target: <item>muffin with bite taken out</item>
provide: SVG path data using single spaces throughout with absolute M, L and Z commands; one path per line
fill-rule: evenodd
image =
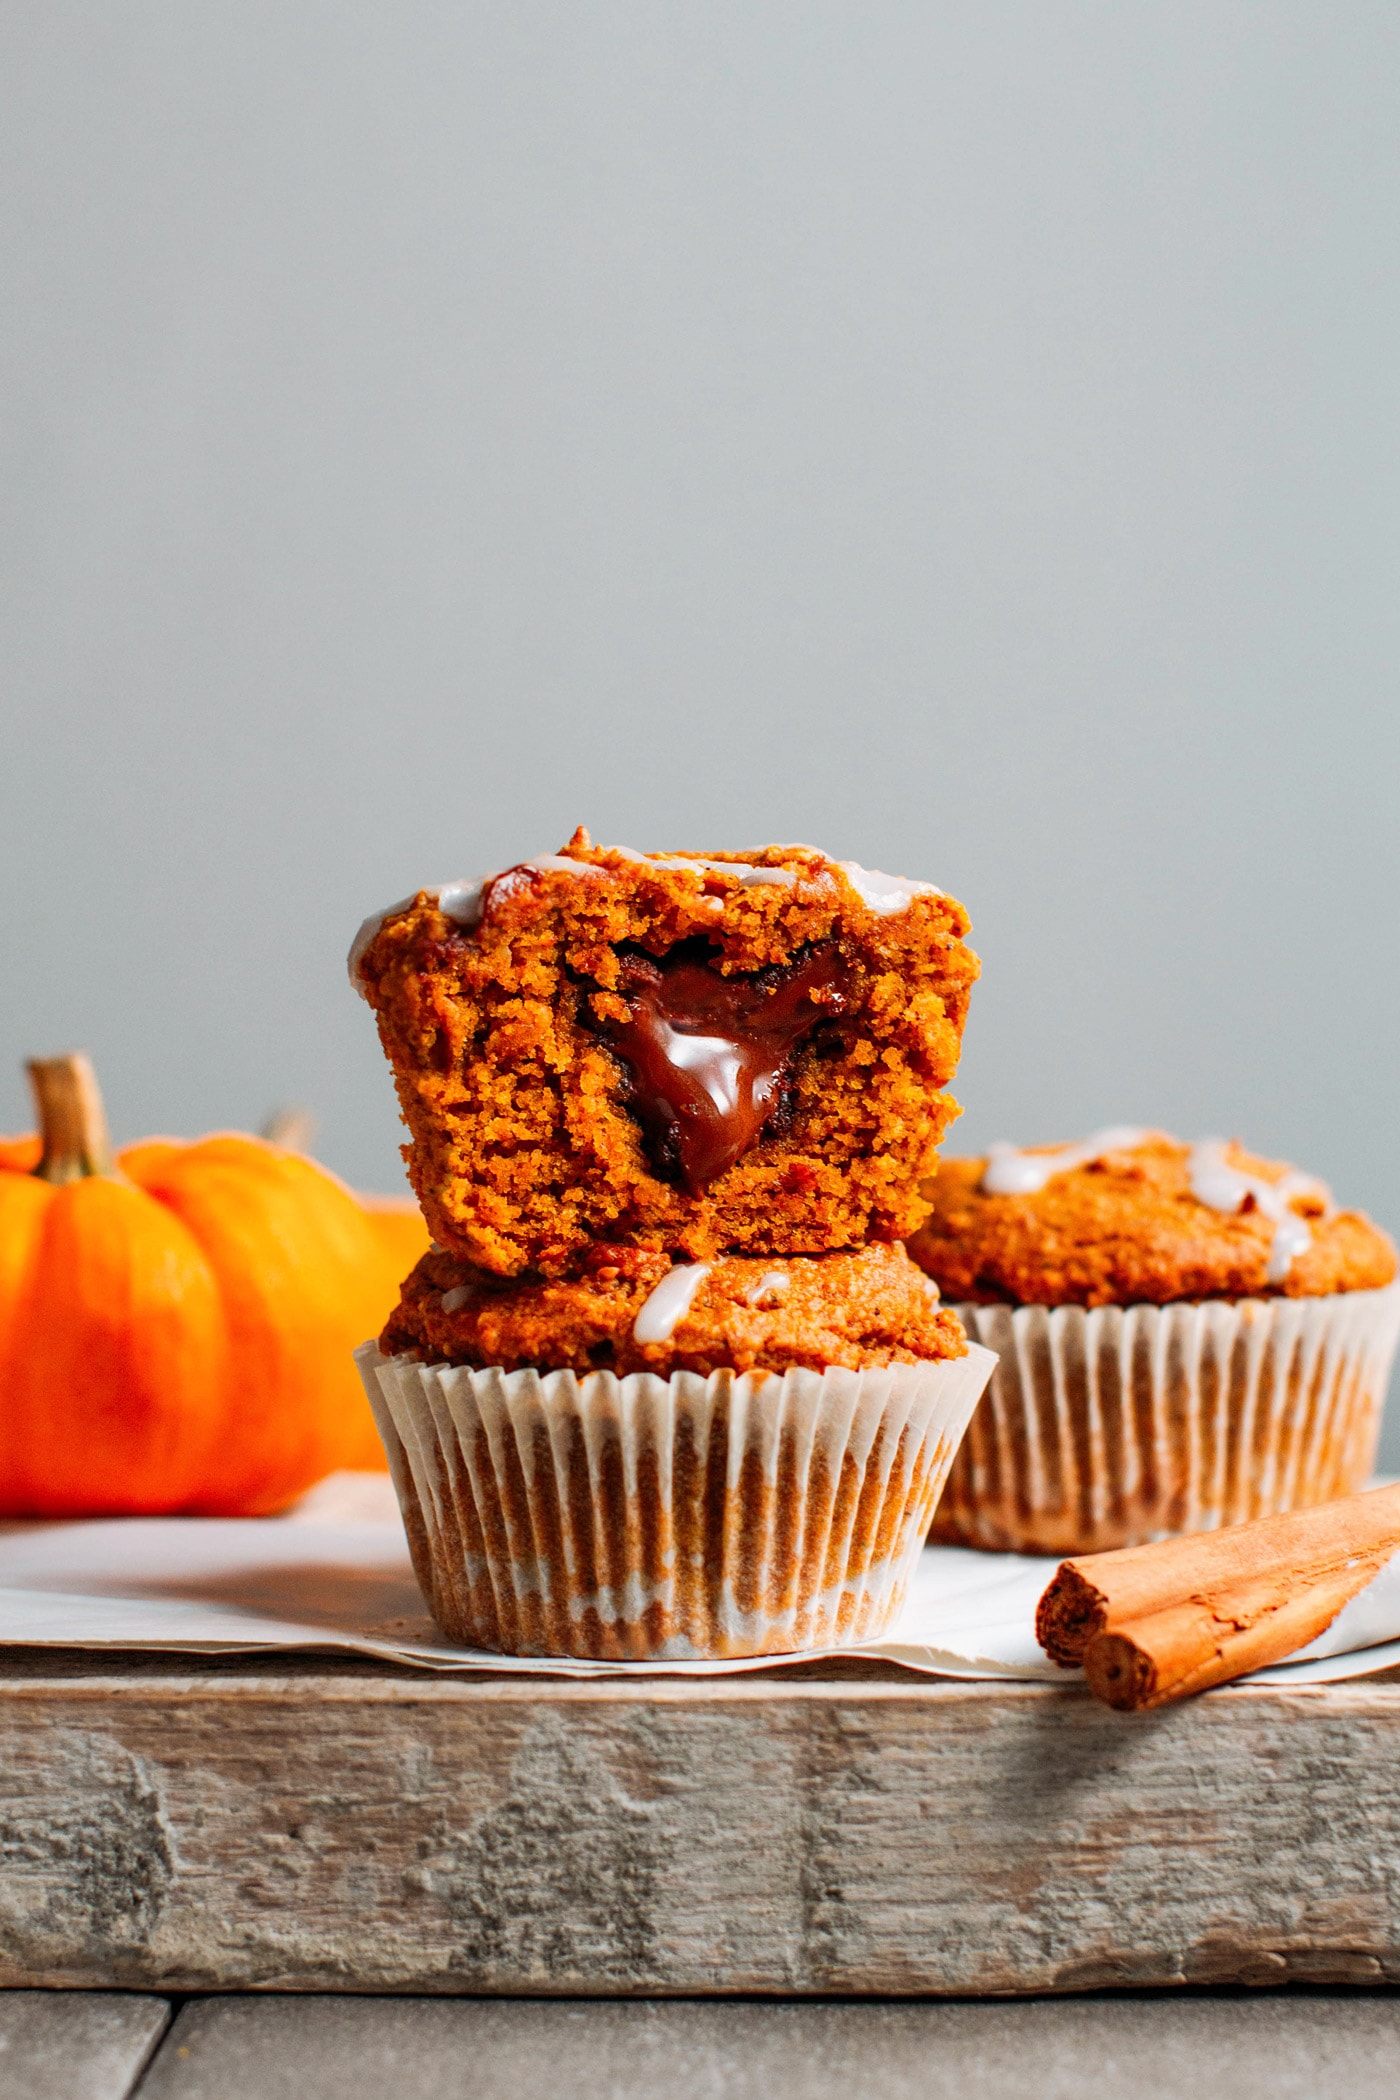
M 351 954 L 351 980 L 373 1008 L 410 1134 L 407 1168 L 436 1242 L 476 1267 L 501 1276 L 573 1274 L 596 1240 L 707 1260 L 718 1254 L 817 1254 L 906 1236 L 928 1211 L 921 1189 L 956 1105 L 948 1093 L 976 971 L 964 908 L 931 884 L 883 876 L 800 845 L 734 853 L 649 855 L 597 845 L 579 830 L 564 849 L 485 878 L 424 891 L 364 923 Z
M 928 1208 L 920 1189 L 955 1105 L 948 1093 L 976 967 L 961 906 L 930 885 L 883 876 L 803 847 L 650 856 L 594 845 L 582 831 L 564 849 L 476 882 L 423 891 L 364 925 L 351 953 L 351 977 L 375 1010 L 410 1132 L 409 1173 L 436 1238 L 361 1368 L 389 1456 L 420 1581 L 439 1623 L 458 1640 L 513 1653 L 631 1659 L 770 1654 L 875 1640 L 896 1614 L 958 1441 L 992 1366 L 898 1242 Z

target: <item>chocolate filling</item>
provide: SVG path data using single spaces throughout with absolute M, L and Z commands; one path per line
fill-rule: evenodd
M 691 1193 L 698 1193 L 745 1154 L 775 1120 L 780 1128 L 788 1107 L 788 1073 L 793 1053 L 823 1022 L 846 1011 L 848 976 L 835 942 L 817 944 L 792 966 L 729 977 L 682 947 L 660 962 L 639 954 L 623 955 L 621 993 L 630 1008 L 627 1022 L 606 1022 L 602 1033 L 628 1066 L 634 1083 L 630 1103 L 647 1133 L 653 1162 L 662 1173 L 677 1174 Z

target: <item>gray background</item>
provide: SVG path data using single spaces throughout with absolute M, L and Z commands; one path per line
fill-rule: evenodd
M 11 2 L 0 14 L 4 652 L 2 1128 L 28 1120 L 19 1060 L 80 1042 L 96 1054 L 118 1136 L 258 1122 L 280 1101 L 314 1108 L 325 1159 L 359 1184 L 395 1185 L 399 1128 L 369 1016 L 345 985 L 343 950 L 365 911 L 414 887 L 557 847 L 575 824 L 647 848 L 806 838 L 879 867 L 931 877 L 966 899 L 986 966 L 968 1034 L 955 1145 L 1065 1137 L 1111 1119 L 1243 1135 L 1400 1226 L 1400 1130 L 1395 1103 L 1400 461 L 1400 9 L 1380 4 L 874 0 L 452 0 Z

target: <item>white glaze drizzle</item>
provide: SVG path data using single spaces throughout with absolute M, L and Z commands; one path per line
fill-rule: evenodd
M 656 1285 L 638 1311 L 633 1324 L 633 1340 L 642 1345 L 664 1343 L 671 1339 L 677 1327 L 688 1312 L 701 1286 L 710 1272 L 710 1264 L 697 1263 L 673 1267 Z
M 1057 1147 L 1050 1151 L 1026 1152 L 1004 1141 L 993 1145 L 980 1184 L 985 1193 L 1010 1196 L 1037 1193 L 1056 1175 L 1096 1161 L 1111 1152 L 1140 1144 L 1149 1132 L 1130 1126 L 1108 1126 L 1079 1143 Z
M 652 865 L 681 866 L 693 866 L 732 877 L 743 887 L 781 886 L 788 887 L 795 885 L 796 875 L 793 870 L 783 867 L 769 867 L 743 862 L 718 861 L 690 855 L 663 856 Z
M 917 895 L 943 895 L 937 885 L 864 868 L 853 861 L 838 861 L 834 864 L 840 868 L 869 909 L 878 916 L 891 916 L 906 910 Z
M 1249 1200 L 1274 1226 L 1265 1280 L 1274 1285 L 1285 1281 L 1294 1260 L 1312 1245 L 1309 1224 L 1290 1207 L 1293 1196 L 1317 1195 L 1330 1207 L 1330 1191 L 1314 1177 L 1292 1168 L 1275 1182 L 1248 1174 L 1227 1162 L 1225 1140 L 1207 1139 L 1190 1146 L 1188 1168 L 1190 1190 L 1197 1201 L 1224 1214 L 1237 1214 Z M 980 1186 L 988 1194 L 1014 1196 L 1038 1193 L 1057 1175 L 1094 1162 L 1113 1151 L 1130 1148 L 1151 1135 L 1148 1131 L 1124 1126 L 1105 1128 L 1082 1142 L 1039 1152 L 1026 1152 L 1006 1143 L 993 1144 Z
M 451 1314 L 455 1313 L 468 1303 L 474 1295 L 475 1287 L 470 1284 L 462 1284 L 451 1289 L 442 1295 L 441 1308 L 444 1313 Z
M 506 869 L 437 886 L 424 886 L 423 891 L 444 915 L 468 931 L 476 927 L 482 919 L 487 889 Z M 348 971 L 352 986 L 362 996 L 366 997 L 359 969 L 364 956 L 386 920 L 411 907 L 419 891 L 365 918 L 358 930 L 348 955 Z M 538 870 L 551 869 L 578 875 L 596 875 L 606 872 L 590 864 L 555 855 L 541 855 L 511 866 Z
M 1274 1226 L 1265 1280 L 1273 1285 L 1285 1281 L 1295 1259 L 1311 1247 L 1312 1233 L 1308 1223 L 1291 1208 L 1291 1198 L 1303 1195 L 1319 1196 L 1330 1207 L 1330 1192 L 1316 1179 L 1292 1167 L 1275 1182 L 1245 1172 L 1226 1161 L 1226 1141 L 1212 1138 L 1191 1145 L 1188 1168 L 1192 1192 L 1198 1201 L 1224 1214 L 1237 1214 L 1249 1200 Z
M 907 909 L 914 896 L 943 894 L 935 884 L 869 870 L 851 860 L 829 863 L 840 869 L 867 907 L 879 916 L 889 916 Z M 698 855 L 646 856 L 624 847 L 614 847 L 606 850 L 658 866 L 695 866 L 734 876 L 746 887 L 768 884 L 795 886 L 799 878 L 796 869 L 766 867 L 744 862 L 714 861 Z M 772 848 L 810 852 L 818 848 Z M 806 871 L 820 876 L 826 870 Z
M 730 876 L 742 887 L 797 887 L 798 871 L 785 867 L 768 867 L 741 861 L 717 861 L 697 855 L 646 855 L 628 846 L 615 846 L 599 849 L 621 858 L 657 867 L 692 867 Z M 870 911 L 883 918 L 904 911 L 917 895 L 943 895 L 936 885 L 864 868 L 853 861 L 835 862 Z M 481 923 L 488 887 L 506 869 L 425 889 L 443 914 L 468 931 Z M 348 970 L 351 984 L 362 997 L 366 996 L 359 968 L 365 954 L 386 920 L 413 905 L 412 895 L 364 919 L 348 952 Z M 596 864 L 558 855 L 540 855 L 512 865 L 523 868 L 556 870 L 578 875 L 595 875 L 607 872 Z
M 429 892 L 441 913 L 467 929 L 475 927 L 481 919 L 486 889 L 493 876 L 485 875 L 477 878 L 460 880 L 440 887 Z
M 351 984 L 361 997 L 367 997 L 360 974 L 360 965 L 370 945 L 388 918 L 412 905 L 414 898 L 409 897 L 368 916 L 362 921 L 349 950 L 347 966 Z
M 731 876 L 744 887 L 778 886 L 789 887 L 796 885 L 797 877 L 795 870 L 783 867 L 767 867 L 740 861 L 719 861 L 696 855 L 644 855 L 624 846 L 605 849 L 637 862 L 654 867 L 693 867 Z
M 785 1272 L 769 1271 L 760 1277 L 745 1293 L 745 1301 L 750 1307 L 758 1308 L 766 1297 L 774 1297 L 780 1301 L 785 1298 L 790 1287 L 791 1279 Z
M 591 876 L 596 877 L 607 873 L 591 862 L 581 861 L 569 856 L 548 854 L 533 856 L 511 866 L 541 870 L 548 869 L 583 877 Z

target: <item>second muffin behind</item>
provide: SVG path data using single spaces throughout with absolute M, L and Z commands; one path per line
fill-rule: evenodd
M 1189 1145 L 1156 1131 L 1113 1129 L 1074 1145 L 995 1148 L 989 1158 L 945 1160 L 930 1188 L 934 1209 L 909 1249 L 957 1307 L 970 1335 L 998 1352 L 999 1364 L 954 1465 L 932 1535 L 997 1551 L 1091 1552 L 1224 1525 L 1358 1491 L 1370 1475 L 1400 1315 L 1394 1246 L 1361 1213 L 1339 1210 L 1321 1182 L 1217 1139 Z

